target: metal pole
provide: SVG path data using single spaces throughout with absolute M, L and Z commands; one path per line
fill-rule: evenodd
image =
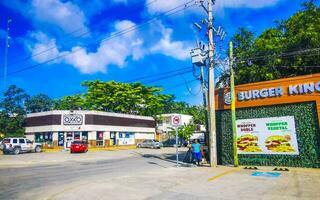
M 180 166 L 179 165 L 178 160 L 179 159 L 178 152 L 178 127 L 175 128 L 176 134 L 176 167 Z
M 235 167 L 238 167 L 238 160 L 237 145 L 236 140 L 237 142 L 236 124 L 236 120 L 235 101 L 235 91 L 234 87 L 235 87 L 234 83 L 234 79 L 233 60 L 233 44 L 231 41 L 229 44 L 229 56 L 230 74 L 230 86 L 231 100 L 231 104 L 232 122 L 233 140 L 234 164 Z
M 210 125 L 209 146 L 210 162 L 210 166 L 212 167 L 216 167 L 217 165 L 217 159 L 216 138 L 216 128 L 215 107 L 215 96 L 214 75 L 214 56 L 213 35 L 213 24 L 212 7 L 213 5 L 212 0 L 208 0 L 208 31 L 208 36 L 209 64 L 209 72 L 208 76 L 209 82 L 209 95 L 208 93 L 209 99 L 208 97 L 209 101 L 208 107 L 210 115 L 209 117 Z

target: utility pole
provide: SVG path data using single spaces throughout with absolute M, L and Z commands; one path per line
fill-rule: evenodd
M 205 110 L 205 124 L 206 132 L 209 132 L 208 114 L 208 104 L 207 106 L 208 99 L 208 95 L 207 90 L 205 85 L 204 70 L 202 65 L 200 68 L 200 77 L 201 85 L 203 96 L 203 102 Z M 208 139 L 208 135 L 206 133 L 205 138 L 205 144 L 208 144 L 209 143 Z
M 231 105 L 232 121 L 233 142 L 234 164 L 235 167 L 238 167 L 238 158 L 237 145 L 236 140 L 237 142 L 236 124 L 236 120 L 235 101 L 235 88 L 234 79 L 233 60 L 233 45 L 232 40 L 229 44 L 229 54 L 230 80 Z
M 6 39 L 5 53 L 4 62 L 4 67 L 3 76 L 4 80 L 3 84 L 4 90 L 6 90 L 7 72 L 8 55 L 8 48 L 10 47 L 9 43 L 10 37 L 10 25 L 11 21 L 12 21 L 10 17 L 8 17 L 7 22 Z
M 208 27 L 207 25 L 208 33 L 208 47 L 209 71 L 208 75 L 209 87 L 209 91 L 208 98 L 209 102 L 208 106 L 209 112 L 209 129 L 210 127 L 209 136 L 209 145 L 210 165 L 212 167 L 216 167 L 217 165 L 217 156 L 216 135 L 216 126 L 215 105 L 215 96 L 214 75 L 214 52 L 215 50 L 213 44 L 213 17 L 212 12 L 213 0 L 208 0 Z

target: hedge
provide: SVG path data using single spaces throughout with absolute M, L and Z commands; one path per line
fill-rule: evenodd
M 295 120 L 298 145 L 299 151 L 299 155 L 249 155 L 239 154 L 239 165 L 246 165 L 269 166 L 307 167 L 314 168 L 320 168 L 320 134 L 318 120 L 318 115 L 316 109 L 316 102 L 308 102 L 304 103 L 287 104 L 268 106 L 237 109 L 236 112 L 236 118 L 239 119 L 266 118 L 271 117 L 294 116 Z M 231 110 L 225 110 L 223 111 L 217 111 L 216 114 L 218 160 L 219 164 L 226 165 L 233 165 L 233 154 L 232 135 L 231 114 Z

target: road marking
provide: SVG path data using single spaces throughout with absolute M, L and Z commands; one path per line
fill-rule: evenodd
M 240 168 L 235 169 L 229 170 L 227 171 L 212 177 L 208 179 L 208 182 L 210 182 L 223 176 L 228 174 L 232 172 L 238 171 Z

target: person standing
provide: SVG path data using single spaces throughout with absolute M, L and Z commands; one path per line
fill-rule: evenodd
M 198 166 L 200 165 L 201 155 L 201 145 L 198 141 L 197 138 L 194 143 L 191 145 L 193 146 L 191 146 L 194 158 L 196 161 Z

